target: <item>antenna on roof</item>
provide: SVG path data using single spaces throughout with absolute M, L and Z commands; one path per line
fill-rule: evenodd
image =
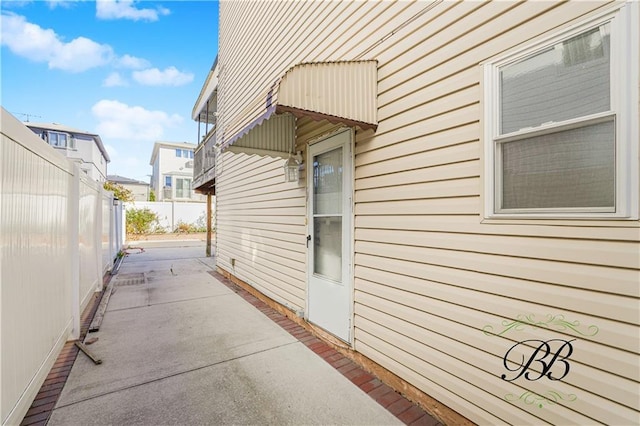
M 26 120 L 24 121 L 28 122 L 31 120 L 28 120 L 32 117 L 38 118 L 42 118 L 42 117 L 38 115 L 25 113 L 21 113 L 13 112 L 14 115 L 18 115 L 26 117 Z

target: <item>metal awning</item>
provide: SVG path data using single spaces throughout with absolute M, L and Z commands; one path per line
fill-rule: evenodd
M 228 137 L 224 137 L 221 147 L 224 149 L 237 142 L 255 128 L 272 119 L 272 115 L 288 113 L 298 117 L 309 117 L 315 120 L 327 120 L 333 123 L 343 123 L 349 126 L 375 130 L 377 126 L 377 61 L 373 60 L 357 61 L 303 63 L 290 68 L 269 91 L 264 102 L 265 108 L 248 123 L 236 130 Z M 242 143 L 246 148 L 266 149 L 259 141 L 263 138 L 257 137 L 256 143 L 249 145 Z

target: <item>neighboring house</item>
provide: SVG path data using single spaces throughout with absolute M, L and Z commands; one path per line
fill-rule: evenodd
M 267 295 L 361 361 L 443 421 L 456 423 L 447 407 L 479 424 L 638 424 L 640 417 L 640 307 L 639 136 L 639 2 L 242 2 L 220 1 L 217 106 L 215 126 L 216 259 L 219 271 Z M 285 182 L 285 160 L 301 175 Z
M 80 130 L 54 123 L 46 123 L 24 122 L 24 124 L 46 142 L 68 158 L 78 163 L 81 170 L 85 172 L 91 179 L 100 182 L 106 181 L 107 171 L 107 164 L 111 161 L 99 135 Z
M 150 184 L 145 182 L 117 175 L 107 175 L 107 181 L 112 182 L 118 184 L 122 186 L 133 193 L 134 201 L 149 201 Z
M 194 156 L 194 151 L 196 145 L 185 142 L 155 142 L 151 157 L 150 164 L 152 166 L 151 187 L 154 191 L 156 195 L 156 201 L 165 201 L 169 200 L 182 201 L 204 201 L 204 197 L 194 192 L 192 184 L 193 178 Z

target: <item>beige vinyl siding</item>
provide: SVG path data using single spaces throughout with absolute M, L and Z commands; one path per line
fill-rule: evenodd
M 356 139 L 355 348 L 473 420 L 483 423 L 535 424 L 545 421 L 557 424 L 583 424 L 599 421 L 612 424 L 630 424 L 638 422 L 638 312 L 640 252 L 638 222 L 550 222 L 481 222 L 481 76 L 479 63 L 583 14 L 597 4 L 563 5 L 542 2 L 534 4 L 498 3 L 466 3 L 451 7 L 425 27 L 416 22 L 416 32 L 396 44 L 382 46 L 375 56 L 379 61 L 379 126 L 376 134 Z M 576 338 L 570 373 L 556 389 L 578 395 L 578 399 L 541 410 L 537 406 L 504 402 L 506 393 L 520 395 L 525 389 L 500 379 L 503 353 L 519 340 L 486 336 L 481 329 L 486 325 L 500 326 L 503 320 L 531 313 L 543 315 L 563 313 L 569 320 L 600 327 L 597 335 L 588 337 L 568 331 L 561 333 Z M 525 382 L 526 389 L 544 394 L 545 382 Z M 540 333 L 522 332 L 512 339 L 540 339 Z
M 285 183 L 282 170 L 284 159 L 242 154 L 224 153 L 217 165 L 221 170 L 217 172 L 216 260 L 218 265 L 294 311 L 302 311 L 305 305 L 305 227 L 304 222 L 305 200 L 303 184 Z M 230 262 L 235 259 L 234 267 Z
M 220 96 L 224 97 L 224 109 L 227 113 L 224 131 L 225 138 L 230 138 L 263 112 L 269 90 L 289 68 L 301 62 L 352 60 L 354 55 L 326 51 L 327 43 L 314 43 L 319 40 L 334 40 L 334 46 L 349 46 L 378 28 L 368 25 L 370 18 L 390 7 L 386 2 L 347 2 L 343 3 L 325 2 L 275 2 L 269 5 L 264 2 L 244 2 L 222 1 L 220 10 L 221 16 L 242 13 L 242 25 L 229 25 L 221 18 L 220 56 L 229 58 L 220 72 L 225 85 Z M 390 23 L 376 21 L 376 25 L 396 27 L 406 18 L 400 14 Z M 398 3 L 393 7 L 403 9 L 413 7 L 416 11 L 421 8 L 411 3 Z M 267 24 L 277 21 L 277 28 Z M 266 66 L 256 67 L 256 60 Z M 240 44 L 244 49 L 237 49 Z
M 295 312 L 302 313 L 306 307 L 306 210 L 305 173 L 301 172 L 299 183 L 284 183 L 283 159 L 279 158 L 225 152 L 218 163 L 216 229 L 217 265 L 241 279 Z M 296 121 L 296 149 L 305 155 L 307 142 L 335 129 L 336 126 L 325 121 L 318 122 L 305 118 Z M 231 259 L 235 259 L 233 267 Z
M 572 220 L 485 220 L 482 216 L 483 147 L 482 62 L 615 6 L 615 2 L 316 2 L 221 2 L 221 58 L 228 54 L 231 77 L 226 80 L 229 120 L 225 132 L 231 134 L 260 113 L 268 88 L 288 69 L 299 62 L 378 59 L 378 130 L 356 132 L 355 161 L 354 283 L 355 289 L 354 348 L 436 399 L 474 421 L 485 424 L 587 424 L 591 423 L 636 424 L 640 421 L 639 382 L 640 227 L 638 221 Z M 281 162 L 255 157 L 230 157 L 219 186 L 219 265 L 255 286 L 298 307 L 304 307 L 306 282 L 305 211 L 304 188 L 294 195 L 282 185 Z M 527 389 L 545 394 L 549 381 L 504 381 L 502 359 L 507 349 L 520 340 L 542 338 L 575 338 L 570 374 L 554 387 L 578 398 L 542 408 L 504 399 L 506 394 L 519 395 Z M 485 326 L 501 327 L 502 322 L 524 314 L 565 315 L 567 321 L 579 321 L 581 331 L 594 324 L 600 331 L 586 337 L 570 329 L 554 332 L 527 329 L 498 337 L 482 333 Z M 297 150 L 329 130 L 329 125 L 301 118 L 297 123 Z M 254 272 L 236 262 L 236 273 L 227 262 L 230 254 L 248 259 L 257 252 Z M 272 260 L 261 253 L 271 250 Z

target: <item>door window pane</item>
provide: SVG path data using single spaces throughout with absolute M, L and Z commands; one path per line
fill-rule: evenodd
M 615 120 L 578 128 L 501 144 L 503 170 L 502 181 L 502 209 L 543 208 L 613 207 L 615 203 Z
M 501 122 L 500 133 L 505 134 L 530 127 L 536 127 L 549 122 L 559 122 L 610 110 L 610 57 L 609 52 L 610 22 L 571 38 L 556 44 L 541 52 L 500 68 L 500 116 Z
M 177 178 L 176 181 L 176 198 L 190 198 L 191 184 L 191 180 L 187 179 L 183 179 Z
M 314 235 L 313 241 L 314 247 L 314 274 L 320 275 L 337 282 L 342 282 L 342 216 L 324 217 L 316 217 L 313 219 Z
M 316 156 L 315 155 L 313 163 L 313 214 L 338 214 L 342 212 L 343 198 L 342 190 L 343 184 L 343 156 L 342 147 L 330 151 Z

